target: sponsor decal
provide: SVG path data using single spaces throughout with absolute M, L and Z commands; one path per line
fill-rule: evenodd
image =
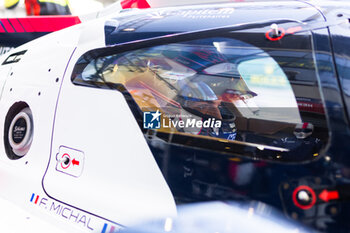
M 28 51 L 26 50 L 18 52 L 17 52 L 10 55 L 6 58 L 6 60 L 1 64 L 3 65 L 15 63 L 19 62 L 24 54 Z
M 235 132 L 230 134 L 229 134 L 227 138 L 227 140 L 235 141 L 234 140 L 236 139 L 237 133 Z
M 317 99 L 306 98 L 298 97 L 297 100 L 298 107 L 300 111 L 310 112 L 312 113 L 325 114 L 324 107 L 322 101 Z
M 92 216 L 86 213 L 65 205 L 59 202 L 53 200 L 47 197 L 45 197 L 32 193 L 30 198 L 30 202 L 41 209 L 46 211 L 52 215 L 56 216 L 65 220 L 73 224 L 75 224 L 79 227 L 92 232 L 111 233 L 119 232 L 122 228 L 119 226 L 111 224 L 99 219 Z
M 12 50 L 14 47 L 0 47 L 0 55 L 2 55 Z
M 222 8 L 220 9 L 205 9 L 193 10 L 183 11 L 180 13 L 183 17 L 188 18 L 228 18 L 234 13 L 235 9 L 233 8 Z
M 176 11 L 162 11 L 162 10 L 155 12 L 150 13 L 149 16 L 153 19 L 159 19 L 170 16 L 180 16 L 184 18 L 198 19 L 215 18 L 228 18 L 232 15 L 234 14 L 235 10 L 234 8 L 218 8 L 216 9 L 196 9 L 192 10 Z
M 70 207 L 68 207 L 62 204 L 45 197 L 41 197 L 39 196 L 34 193 L 31 195 L 30 202 L 31 202 L 36 205 L 43 209 L 44 209 L 52 214 L 56 215 L 80 226 L 86 229 L 93 231 L 96 228 L 92 226 L 94 225 L 90 216 L 84 213 Z
M 25 119 L 21 117 L 15 122 L 12 133 L 12 138 L 15 143 L 21 143 L 24 139 L 26 135 L 27 129 L 27 124 Z

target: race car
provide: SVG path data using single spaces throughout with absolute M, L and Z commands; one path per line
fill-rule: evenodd
M 115 232 L 141 222 L 172 218 L 177 215 L 177 206 L 190 203 L 214 201 L 259 202 L 277 209 L 288 218 L 321 232 L 349 232 L 350 168 L 348 141 L 349 135 L 349 97 L 347 89 L 349 10 L 349 2 L 267 2 L 254 2 L 234 2 L 117 12 L 46 35 L 23 45 L 0 57 L 0 175 L 0 197 L 29 214 L 34 222 L 45 222 L 64 232 Z

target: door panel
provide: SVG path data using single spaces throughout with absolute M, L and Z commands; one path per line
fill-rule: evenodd
M 124 98 L 119 92 L 74 86 L 67 82 L 62 90 L 57 111 L 50 163 L 43 182 L 45 190 L 49 196 L 65 203 L 124 225 L 128 225 L 136 219 L 140 220 L 148 217 L 168 216 L 175 214 L 175 204 L 170 191 L 134 118 Z

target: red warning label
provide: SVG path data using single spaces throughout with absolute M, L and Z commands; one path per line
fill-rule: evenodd
M 59 150 L 59 152 L 56 156 L 57 163 L 56 168 L 56 170 L 75 177 L 79 177 L 82 174 L 84 162 L 84 153 L 81 151 L 63 146 L 61 146 Z

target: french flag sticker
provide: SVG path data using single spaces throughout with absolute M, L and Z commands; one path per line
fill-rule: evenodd
M 108 225 L 107 223 L 105 223 L 101 232 L 102 233 L 115 233 L 117 232 L 117 228 L 114 228 L 116 227 L 112 225 Z
M 39 195 L 35 195 L 34 192 L 31 197 L 30 202 L 34 202 L 34 204 L 37 204 L 39 199 Z

